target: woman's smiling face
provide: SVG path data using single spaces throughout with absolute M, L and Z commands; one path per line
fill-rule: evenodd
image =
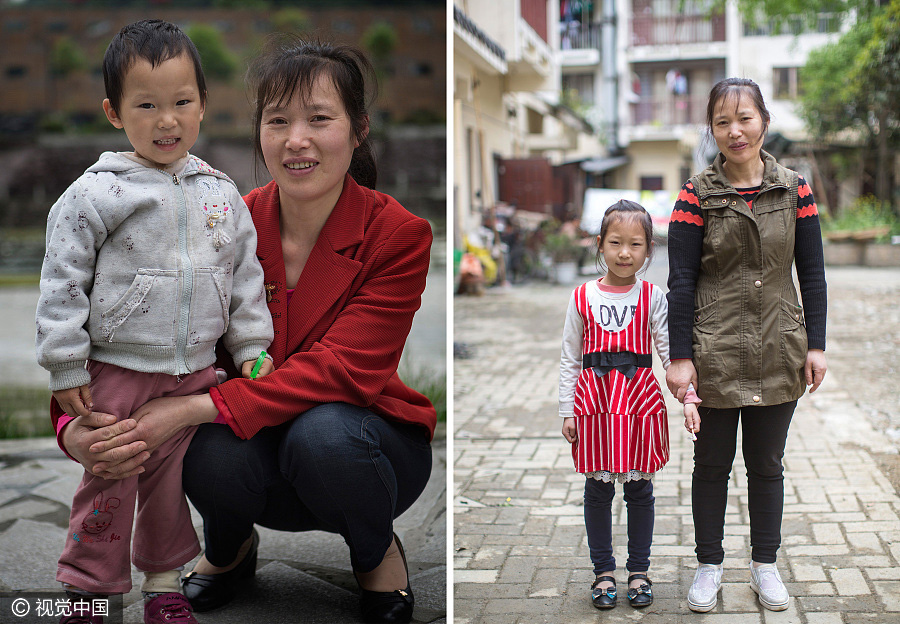
M 282 195 L 298 203 L 333 207 L 340 196 L 354 150 L 359 144 L 342 101 L 335 87 L 326 73 L 321 73 L 312 84 L 308 96 L 304 98 L 296 91 L 287 103 L 273 102 L 264 108 L 260 120 L 260 142 L 265 163 L 277 184 Z
M 734 164 L 743 164 L 759 158 L 766 128 L 760 112 L 749 95 L 741 91 L 737 99 L 733 94 L 721 98 L 715 105 L 712 121 L 712 132 L 718 148 L 728 162 Z

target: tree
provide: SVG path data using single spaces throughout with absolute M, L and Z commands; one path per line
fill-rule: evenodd
M 761 19 L 769 19 L 780 25 L 796 18 L 805 19 L 808 24 L 814 24 L 820 14 L 831 14 L 843 17 L 855 12 L 857 22 L 867 21 L 881 11 L 881 7 L 887 4 L 887 0 L 736 0 L 737 7 L 744 20 L 754 25 Z M 727 0 L 713 0 L 713 11 L 723 11 Z
M 285 8 L 274 13 L 271 19 L 274 31 L 281 33 L 301 34 L 311 29 L 311 25 L 309 17 L 306 12 L 298 9 L 290 8 Z
M 206 76 L 212 79 L 226 82 L 231 79 L 238 67 L 238 62 L 236 58 L 227 48 L 221 35 L 213 26 L 202 24 L 195 24 L 188 29 L 186 33 L 196 46 L 201 58 L 203 69 Z
M 900 147 L 900 115 L 897 104 L 900 100 L 900 0 L 892 0 L 891 4 L 872 20 L 860 21 L 837 41 L 811 52 L 800 74 L 804 92 L 801 98 L 801 113 L 813 136 L 823 140 L 833 139 L 839 135 L 859 138 L 869 150 L 876 150 L 876 196 L 883 202 L 891 202 L 890 181 L 891 147 Z
M 900 147 L 900 78 L 900 0 L 893 0 L 886 10 L 874 20 L 872 37 L 865 43 L 855 60 L 852 77 L 854 91 L 861 94 L 868 117 L 875 122 L 868 125 L 875 130 L 873 139 L 877 145 L 877 155 L 876 196 L 883 201 L 890 201 L 890 144 Z

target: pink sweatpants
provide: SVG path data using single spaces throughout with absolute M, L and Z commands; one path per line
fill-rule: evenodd
M 133 522 L 135 527 L 132 560 L 137 569 L 152 572 L 168 571 L 184 565 L 201 551 L 182 487 L 183 458 L 196 428 L 190 427 L 184 429 L 161 445 L 144 464 L 145 473 L 121 480 L 106 480 L 85 472 L 73 500 L 69 529 L 64 549 L 58 563 L 57 580 L 87 591 L 106 594 L 126 593 L 132 588 L 129 552 Z M 215 368 L 211 367 L 179 378 L 171 375 L 138 372 L 99 362 L 88 361 L 88 369 L 92 377 L 90 386 L 95 411 L 113 414 L 120 420 L 127 418 L 147 401 L 160 397 L 199 394 L 216 384 Z

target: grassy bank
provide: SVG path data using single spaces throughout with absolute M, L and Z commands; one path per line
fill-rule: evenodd
M 52 436 L 54 433 L 50 423 L 49 412 L 50 391 L 44 388 L 8 386 L 0 388 L 0 439 L 8 439 L 47 436 Z

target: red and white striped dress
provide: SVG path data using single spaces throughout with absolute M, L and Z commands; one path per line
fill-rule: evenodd
M 576 469 L 580 474 L 601 471 L 620 474 L 635 471 L 653 474 L 668 462 L 669 455 L 667 412 L 660 388 L 651 368 L 639 368 L 631 380 L 614 368 L 600 378 L 590 367 L 581 371 L 576 385 L 574 410 L 578 438 L 571 448 Z M 583 353 L 630 351 L 639 354 L 651 354 L 650 307 L 652 284 L 643 281 L 637 307 L 630 323 L 618 332 L 607 331 L 594 319 L 587 297 L 587 283 L 575 290 L 575 306 L 583 321 Z

